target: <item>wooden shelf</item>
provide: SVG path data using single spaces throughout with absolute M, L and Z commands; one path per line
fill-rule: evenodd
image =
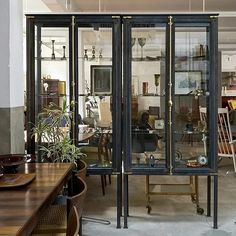
M 158 56 L 154 57 L 147 56 L 142 58 L 140 57 L 132 57 L 132 61 L 146 61 L 150 62 L 155 61 L 159 61 L 163 58 L 164 60 L 165 57 Z
M 191 60 L 200 61 L 207 61 L 208 60 L 207 56 L 177 56 L 174 58 L 178 61 L 187 61 L 191 59 Z
M 53 59 L 50 57 L 44 57 L 38 58 L 36 57 L 35 59 L 43 61 L 53 61 L 60 62 L 58 61 L 64 62 L 62 61 L 67 61 L 67 56 L 65 59 L 61 57 L 57 57 L 54 59 Z

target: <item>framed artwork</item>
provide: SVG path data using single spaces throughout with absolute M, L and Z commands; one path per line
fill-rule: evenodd
M 177 71 L 179 72 L 175 72 L 175 94 L 188 94 L 197 89 L 201 89 L 202 72 L 200 71 Z
M 91 65 L 91 94 L 94 95 L 110 95 L 112 92 L 112 66 L 110 65 Z
M 165 124 L 164 119 L 156 119 L 154 125 L 155 129 L 164 129 Z

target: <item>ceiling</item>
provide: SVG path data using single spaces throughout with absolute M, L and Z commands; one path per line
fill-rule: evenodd
M 201 13 L 214 12 L 219 13 L 219 48 L 226 51 L 236 50 L 236 0 L 118 0 L 68 0 L 23 0 L 25 3 L 25 9 L 27 13 L 32 12 L 37 13 L 46 12 L 44 13 L 53 12 L 74 12 L 78 13 L 83 12 L 106 13 L 110 13 L 114 12 L 119 13 L 125 13 L 127 12 L 134 13 L 191 13 L 196 12 Z
M 133 0 L 85 0 L 42 0 L 52 11 L 57 11 L 84 12 L 189 12 L 215 11 L 215 12 L 230 11 L 236 11 L 236 0 L 172 0 L 135 0 L 135 5 Z

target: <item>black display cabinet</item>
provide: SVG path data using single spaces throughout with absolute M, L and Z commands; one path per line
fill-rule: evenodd
M 87 172 L 91 175 L 95 174 L 100 175 L 104 179 L 105 175 L 117 175 L 117 227 L 120 228 L 120 220 L 122 204 L 121 199 L 121 185 L 122 181 L 121 168 L 121 85 L 122 81 L 121 76 L 121 17 L 109 15 L 102 16 L 98 15 L 48 15 L 40 14 L 38 15 L 27 15 L 27 122 L 27 143 L 28 153 L 38 153 L 38 148 L 32 135 L 33 124 L 35 124 L 38 113 L 51 102 L 60 107 L 61 101 L 59 100 L 65 96 L 68 106 L 72 101 L 75 105 L 70 107 L 72 114 L 70 128 L 70 135 L 75 145 L 79 146 L 87 155 L 86 162 L 92 155 L 96 156 L 88 163 Z M 109 135 L 109 144 L 101 147 L 104 142 L 104 137 Z M 91 154 L 86 152 L 91 149 L 95 150 Z M 103 111 L 99 114 L 99 107 Z M 37 161 L 41 161 L 39 157 Z
M 189 176 L 195 179 L 196 185 L 198 176 L 207 176 L 207 215 L 211 216 L 211 179 L 214 179 L 214 228 L 217 228 L 217 188 L 218 184 L 216 140 L 218 84 L 217 66 L 217 15 L 212 14 L 170 15 L 159 15 L 83 14 L 79 15 L 73 14 L 36 14 L 38 15 L 27 15 L 27 146 L 29 154 L 37 152 L 37 146 L 32 135 L 32 128 L 38 113 L 51 101 L 55 101 L 60 107 L 60 99 L 66 95 L 68 104 L 74 102 L 70 133 L 74 143 L 86 151 L 101 148 L 100 143 L 104 143 L 102 137 L 109 136 L 109 145 L 98 154 L 110 153 L 109 159 L 99 156 L 99 161 L 93 160 L 88 164 L 88 174 L 105 175 L 117 175 L 117 228 L 121 227 L 122 197 L 124 201 L 124 227 L 128 227 L 128 175 L 145 175 L 149 188 L 149 178 L 153 175 Z M 199 106 L 207 108 L 207 124 L 201 124 Z M 57 81 L 57 86 L 52 87 L 50 80 Z M 122 175 L 124 186 L 124 194 L 122 194 Z M 93 137 L 85 136 L 91 132 Z
M 124 73 L 124 101 L 125 105 L 124 114 L 124 196 L 124 224 L 127 228 L 128 204 L 129 200 L 128 193 L 128 175 L 147 175 L 146 189 L 151 190 L 149 179 L 152 175 L 169 175 L 173 176 L 184 175 L 196 178 L 196 184 L 198 184 L 198 176 L 207 176 L 208 182 L 208 204 L 207 215 L 210 216 L 210 206 L 211 178 L 214 178 L 214 228 L 217 228 L 217 139 L 217 93 L 218 89 L 217 62 L 217 15 L 163 15 L 159 16 L 147 15 L 126 17 L 123 21 L 124 33 L 123 67 Z M 134 96 L 138 99 L 138 108 L 142 107 L 139 112 L 139 121 L 135 123 L 132 119 L 131 101 Z M 207 107 L 207 129 L 203 129 L 200 119 L 199 106 Z M 137 59 L 136 44 L 141 49 Z M 203 209 L 197 205 L 198 213 L 203 213 Z M 147 199 L 155 192 L 147 192 Z M 148 199 L 147 208 L 149 213 L 151 210 Z M 139 88 L 135 89 L 138 81 Z M 199 194 L 197 188 L 195 194 Z M 206 139 L 201 139 L 205 135 Z

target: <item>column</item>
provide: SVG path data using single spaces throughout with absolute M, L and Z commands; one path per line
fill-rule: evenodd
M 23 63 L 23 18 L 22 1 L 16 0 L 9 0 L 7 1 L 0 1 L 0 50 L 1 54 L 0 61 L 0 117 L 0 154 L 13 153 L 24 153 L 24 86 Z

